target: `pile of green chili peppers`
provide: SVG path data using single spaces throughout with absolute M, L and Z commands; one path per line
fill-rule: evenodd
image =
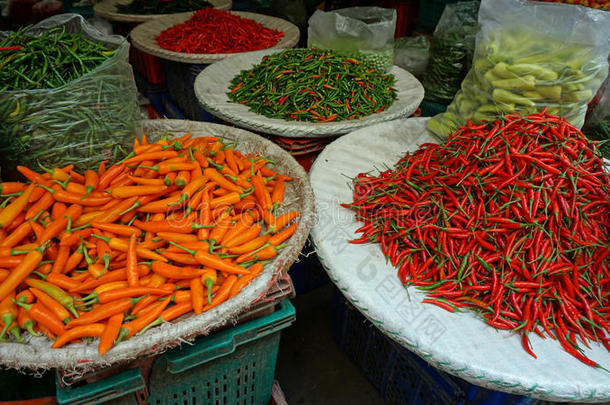
M 205 0 L 174 0 L 170 1 L 158 0 L 134 0 L 127 4 L 119 4 L 115 7 L 119 13 L 126 14 L 144 15 L 177 13 L 189 11 L 193 11 L 213 6 Z
M 0 139 L 0 156 L 3 180 L 16 177 L 14 166 L 18 164 L 33 167 L 62 167 L 73 163 L 80 171 L 97 167 L 101 161 L 120 159 L 126 154 L 130 140 L 138 133 L 140 115 L 136 99 L 137 93 L 128 58 L 129 51 L 127 43 L 111 48 L 106 44 L 93 42 L 80 35 L 66 32 L 63 26 L 44 31 L 40 36 L 26 35 L 24 30 L 12 33 L 0 40 Z
M 325 122 L 355 119 L 387 110 L 397 97 L 394 86 L 394 76 L 381 74 L 374 69 L 368 68 L 360 61 L 336 55 L 332 51 L 312 49 L 290 49 L 282 52 L 264 57 L 261 63 L 248 70 L 244 70 L 232 80 L 228 95 L 233 102 L 247 105 L 252 111 L 270 118 L 316 122 Z
M 38 36 L 34 36 L 25 34 L 27 27 L 19 31 L 12 33 L 0 40 L 0 91 L 13 90 L 24 90 L 50 88 L 56 88 L 76 79 L 94 69 L 111 56 L 115 52 L 103 44 L 90 41 L 80 34 L 68 33 L 64 27 L 56 27 Z
M 426 100 L 444 104 L 450 103 L 459 89 L 462 81 L 470 68 L 471 61 L 474 48 L 474 36 L 461 32 L 457 32 L 435 37 L 431 45 L 430 52 L 430 58 L 424 78 L 423 84 L 426 92 L 425 94 Z

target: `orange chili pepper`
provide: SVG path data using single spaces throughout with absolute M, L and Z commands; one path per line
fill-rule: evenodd
M 116 235 L 124 236 L 139 235 L 141 234 L 141 230 L 132 226 L 111 223 L 107 223 L 91 222 L 91 226 L 98 229 L 110 232 Z
M 8 296 L 15 291 L 16 287 L 35 269 L 42 259 L 45 247 L 41 247 L 41 248 L 30 251 L 21 261 L 18 266 L 14 268 L 6 279 L 0 285 L 0 301 L 5 299 Z
M 41 304 L 42 304 L 54 314 L 58 319 L 62 320 L 62 322 L 67 323 L 71 318 L 70 314 L 67 309 L 63 307 L 60 303 L 56 301 L 51 297 L 42 291 L 35 288 L 30 288 L 30 290 Z
M 272 245 L 279 245 L 286 240 L 292 236 L 298 227 L 299 223 L 295 221 L 292 225 L 285 229 L 277 233 L 270 238 L 269 241 Z
M 0 247 L 13 247 L 18 244 L 31 233 L 32 229 L 30 222 L 24 222 L 7 236 L 4 238 L 0 239 Z
M 33 191 L 35 186 L 31 184 L 23 191 L 21 195 L 14 200 L 9 203 L 0 213 L 0 228 L 5 228 L 23 211 L 27 204 L 30 196 Z
M 58 337 L 52 345 L 51 348 L 59 348 L 63 346 L 70 341 L 84 337 L 97 337 L 101 336 L 105 328 L 105 325 L 101 323 L 95 323 L 93 324 L 85 325 L 73 328 L 66 331 Z
M 129 177 L 134 183 L 144 185 L 159 186 L 163 186 L 164 184 L 164 180 L 159 178 L 148 178 L 133 176 L 129 176 Z
M 158 319 L 163 311 L 167 306 L 171 300 L 164 300 L 153 305 L 150 311 L 145 314 L 140 316 L 134 320 L 123 325 L 119 334 L 118 342 L 125 337 L 131 337 L 137 333 L 155 325 L 150 325 L 156 322 L 159 323 L 163 321 L 162 319 Z
M 204 296 L 203 285 L 199 276 L 191 279 L 190 283 L 190 287 L 192 307 L 195 314 L 198 315 L 203 312 L 204 300 Z
M 167 190 L 167 187 L 164 185 L 138 185 L 134 186 L 126 186 L 116 187 L 112 189 L 110 194 L 115 198 L 120 199 L 137 196 L 152 194 L 156 194 L 161 193 Z
M 248 285 L 248 284 L 262 273 L 263 269 L 263 265 L 259 263 L 256 263 L 249 268 L 251 274 L 242 276 L 233 284 L 229 296 L 230 299 L 240 293 L 242 289 Z
M 202 311 L 207 311 L 219 305 L 228 299 L 232 288 L 237 279 L 236 275 L 229 275 L 226 279 L 219 290 L 216 293 L 210 304 L 206 305 Z
M 25 309 L 30 317 L 36 322 L 38 323 L 39 327 L 43 326 L 50 330 L 53 334 L 57 335 L 61 335 L 65 331 L 65 327 L 63 323 L 48 309 L 40 303 L 30 304 L 16 303 Z
M 120 313 L 110 317 L 107 322 L 103 331 L 100 337 L 100 342 L 98 346 L 98 353 L 100 356 L 107 352 L 111 348 L 115 341 L 118 337 L 124 317 L 124 313 Z
M 61 217 L 67 208 L 67 205 L 63 203 L 57 202 L 52 206 L 51 214 L 51 218 L 54 222 L 57 218 Z
M 82 206 L 74 204 L 66 209 L 64 216 L 59 218 L 48 225 L 42 235 L 38 238 L 37 242 L 41 245 L 52 239 L 54 237 L 61 232 L 65 230 L 69 223 L 75 222 L 82 213 Z
M 180 266 L 180 267 L 165 263 L 156 261 L 153 261 L 152 266 L 152 270 L 154 273 L 169 279 L 189 279 L 201 276 L 205 271 L 200 268 Z
M 127 259 L 126 270 L 127 280 L 129 287 L 135 287 L 139 285 L 139 276 L 137 268 L 137 262 L 136 239 L 136 235 L 131 235 L 129 242 L 127 253 Z

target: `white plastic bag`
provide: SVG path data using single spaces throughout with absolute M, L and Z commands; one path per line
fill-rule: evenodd
M 394 54 L 393 48 L 396 23 L 396 10 L 377 7 L 352 7 L 326 12 L 317 9 L 309 19 L 308 36 L 308 47 L 328 49 L 359 59 L 380 71 L 386 72 L 393 66 Z
M 476 47 L 471 70 L 462 83 L 461 88 L 445 113 L 439 114 L 429 121 L 427 128 L 444 138 L 468 120 L 473 122 L 492 121 L 508 113 L 529 114 L 548 108 L 549 113 L 564 116 L 576 127 L 581 128 L 584 122 L 587 106 L 608 74 L 608 57 L 610 50 L 610 13 L 579 6 L 563 4 L 531 2 L 523 0 L 482 0 L 478 19 L 482 29 L 477 35 Z
M 394 50 L 394 64 L 406 70 L 419 79 L 421 79 L 425 73 L 429 58 L 429 54 L 430 42 L 426 36 L 418 36 L 416 37 L 403 37 L 395 39 Z

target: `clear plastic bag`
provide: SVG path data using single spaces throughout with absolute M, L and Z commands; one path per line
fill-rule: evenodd
M 352 7 L 326 12 L 317 9 L 308 21 L 308 47 L 330 49 L 361 60 L 370 66 L 385 73 L 392 67 L 394 59 L 394 36 L 397 15 L 395 10 L 377 7 Z
M 2 159 L 4 177 L 15 178 L 14 166 L 18 164 L 37 168 L 41 165 L 47 167 L 60 167 L 72 164 L 80 171 L 96 167 L 101 161 L 121 159 L 133 137 L 141 132 L 139 110 L 137 103 L 137 91 L 131 66 L 128 61 L 129 53 L 129 44 L 122 36 L 103 34 L 92 27 L 78 14 L 62 14 L 47 19 L 32 27 L 27 34 L 38 35 L 56 26 L 64 26 L 67 32 L 81 33 L 89 40 L 102 42 L 118 50 L 95 69 L 61 87 L 51 89 L 0 91 L 0 155 Z M 7 36 L 8 32 L 0 32 L 0 36 Z
M 550 3 L 527 2 L 523 0 L 482 0 L 478 19 L 482 30 L 478 33 L 472 67 L 447 111 L 432 118 L 428 124 L 428 129 L 442 137 L 446 137 L 467 121 L 478 122 L 494 120 L 506 113 L 530 114 L 548 108 L 549 113 L 563 116 L 580 129 L 584 122 L 587 106 L 608 74 L 608 55 L 610 51 L 610 13 L 578 6 Z
M 429 54 L 430 42 L 426 36 L 418 36 L 416 37 L 403 37 L 395 39 L 394 48 L 394 64 L 408 71 L 419 79 L 422 78 L 426 70 L 429 58 Z
M 477 18 L 480 1 L 469 1 L 445 5 L 446 6 L 435 30 L 430 49 L 430 59 L 424 79 L 425 96 L 426 100 L 444 104 L 449 104 L 457 92 L 470 67 L 475 46 L 475 36 L 479 29 Z
M 583 128 L 583 132 L 589 139 L 601 142 L 600 143 L 600 150 L 606 159 L 610 160 L 610 80 L 606 80 L 605 87 L 602 86 L 604 91 L 600 90 L 601 94 L 599 101 L 592 110 L 586 120 Z

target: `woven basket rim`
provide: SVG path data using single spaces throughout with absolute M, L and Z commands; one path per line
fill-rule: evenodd
M 232 53 L 204 54 L 192 54 L 169 51 L 160 47 L 156 42 L 154 38 L 164 30 L 170 27 L 183 22 L 190 18 L 194 12 L 185 12 L 176 14 L 166 15 L 146 22 L 135 27 L 131 33 L 132 44 L 140 50 L 166 60 L 177 62 L 195 64 L 208 64 L 216 62 L 232 56 L 251 53 L 252 52 Z M 293 24 L 283 19 L 279 18 L 255 13 L 238 11 L 231 11 L 231 14 L 254 20 L 266 27 L 278 30 L 284 32 L 284 37 L 274 46 L 267 49 L 282 49 L 294 47 L 298 43 L 300 36 L 299 29 Z
M 27 343 L 0 342 L 0 365 L 8 368 L 42 370 L 54 368 L 71 371 L 75 373 L 85 373 L 133 360 L 137 358 L 160 353 L 183 342 L 192 341 L 196 336 L 205 334 L 233 321 L 254 302 L 261 297 L 280 275 L 284 274 L 297 259 L 306 241 L 315 218 L 314 195 L 307 174 L 303 168 L 290 154 L 274 143 L 260 136 L 241 129 L 217 124 L 187 120 L 160 119 L 142 121 L 143 130 L 147 135 L 162 134 L 167 131 L 179 136 L 193 131 L 194 136 L 221 136 L 225 135 L 225 139 L 236 139 L 244 152 L 259 151 L 278 163 L 280 171 L 294 179 L 286 190 L 284 201 L 286 211 L 297 209 L 301 211 L 299 224 L 293 236 L 286 241 L 289 245 L 280 251 L 270 264 L 265 266 L 264 271 L 236 296 L 213 309 L 200 315 L 191 314 L 170 323 L 166 323 L 118 344 L 103 356 L 97 355 L 97 344 L 73 343 L 59 349 L 51 349 L 49 339 L 42 337 L 35 338 L 26 335 Z
M 104 19 L 116 22 L 139 23 L 148 21 L 153 19 L 172 14 L 150 14 L 146 15 L 132 14 L 123 14 L 116 11 L 116 4 L 128 4 L 133 0 L 105 0 L 94 5 L 93 9 L 95 14 Z M 224 10 L 230 10 L 232 6 L 232 0 L 207 0 L 215 9 Z

